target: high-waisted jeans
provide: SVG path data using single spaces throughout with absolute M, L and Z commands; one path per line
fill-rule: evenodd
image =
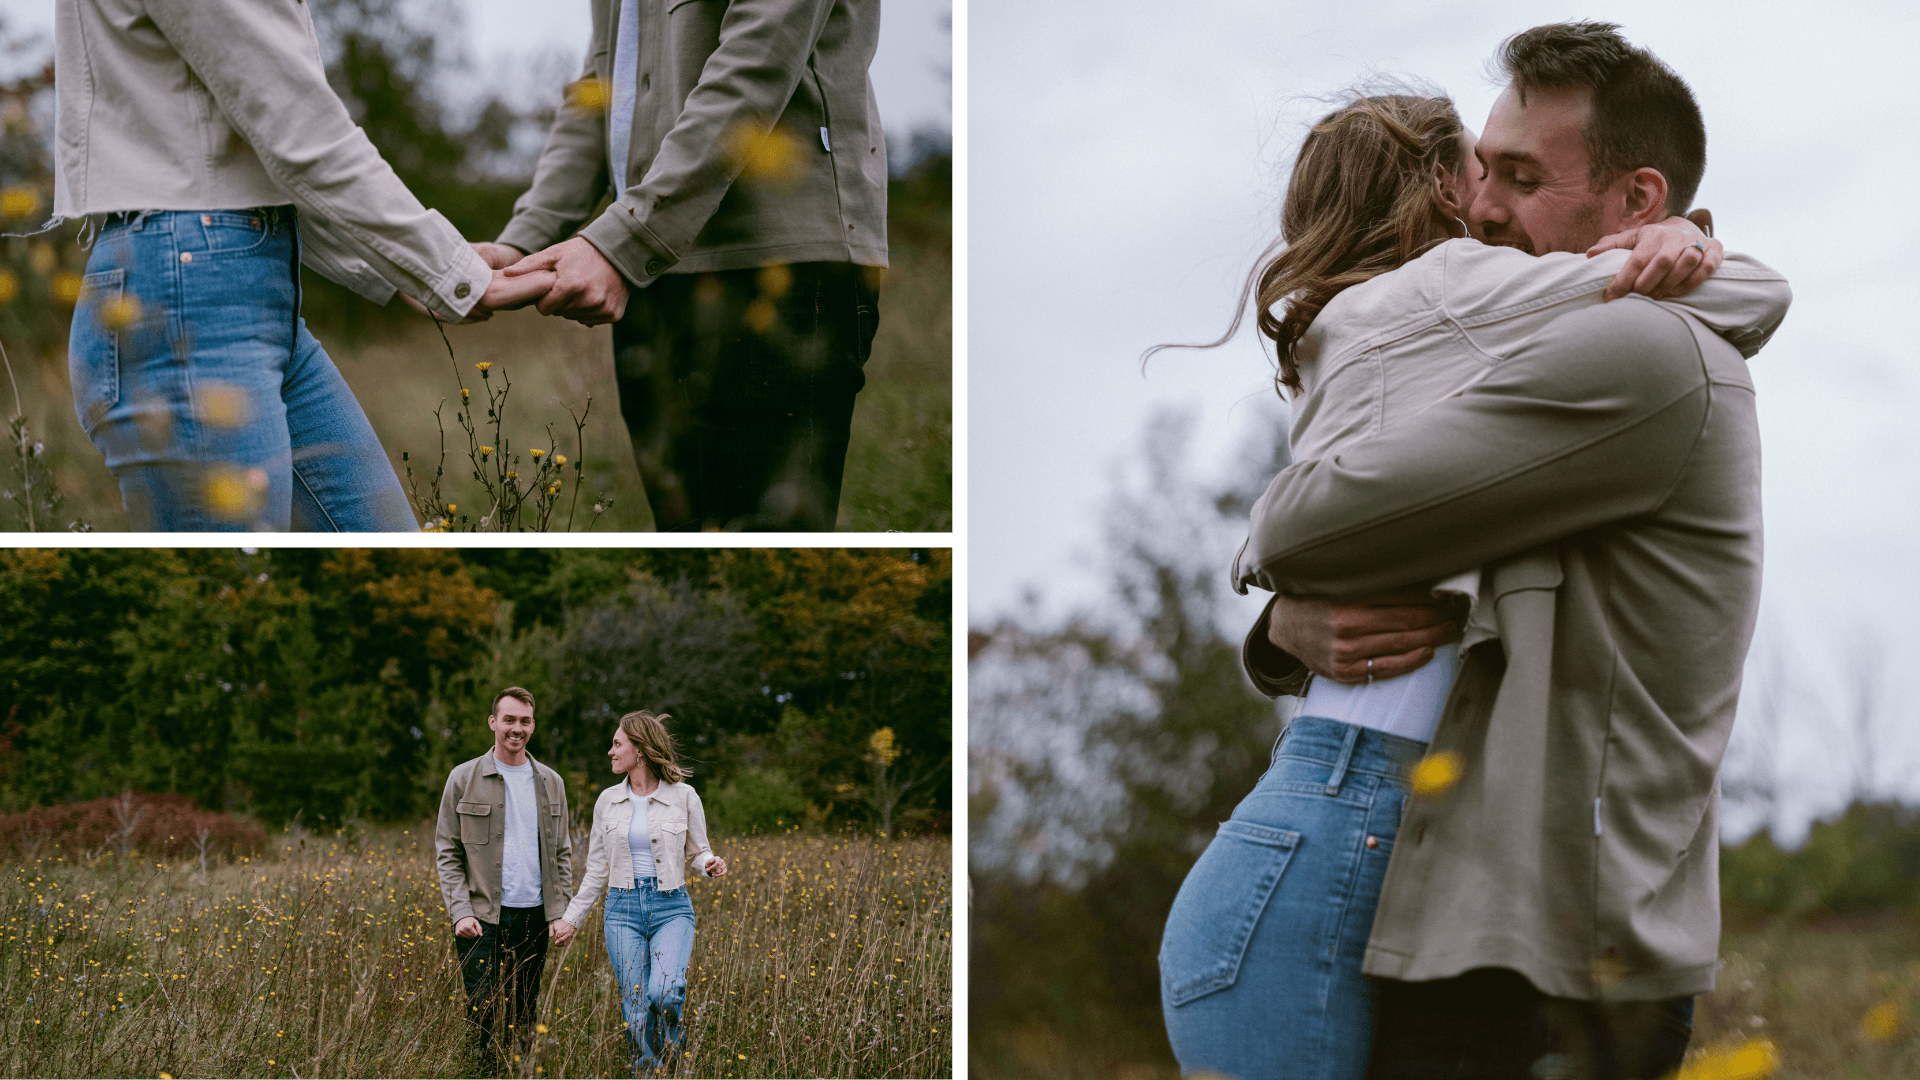
M 1185 1074 L 1209 1071 L 1240 1080 L 1359 1080 L 1366 1075 L 1372 999 L 1361 965 L 1405 799 L 1405 775 L 1426 744 L 1331 720 L 1303 716 L 1293 721 L 1277 744 L 1271 766 L 1218 832 L 1185 879 L 1170 912 L 1160 952 L 1163 1013 L 1174 1052 Z
M 671 1072 L 683 1041 L 682 1015 L 686 994 L 686 973 L 695 931 L 694 912 L 685 885 L 667 892 L 657 891 L 655 878 L 639 878 L 632 890 L 608 886 L 603 921 L 608 951 L 618 985 L 636 1076 L 658 1071 Z
M 70 372 L 76 415 L 118 481 L 131 526 L 135 531 L 417 531 L 418 525 L 390 463 L 358 402 L 330 358 L 300 317 L 299 238 L 292 206 L 247 210 L 121 214 L 108 218 L 91 255 L 70 335 Z

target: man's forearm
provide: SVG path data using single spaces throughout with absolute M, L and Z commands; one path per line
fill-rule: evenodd
M 1680 316 L 1636 297 L 1564 316 L 1479 383 L 1394 427 L 1329 457 L 1293 465 L 1274 479 L 1254 520 L 1251 581 L 1273 591 L 1298 595 L 1350 595 L 1432 580 L 1654 508 L 1664 496 L 1698 436 L 1710 395 L 1693 336 Z

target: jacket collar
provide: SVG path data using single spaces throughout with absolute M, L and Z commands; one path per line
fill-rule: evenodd
M 610 801 L 616 803 L 629 801 L 629 785 L 626 781 L 619 785 L 614 785 L 609 789 L 613 794 Z M 662 780 L 649 795 L 642 797 L 647 801 L 656 801 L 667 802 L 665 797 L 668 788 L 672 786 Z
M 499 774 L 499 766 L 491 747 L 480 756 L 479 776 Z M 539 775 L 541 769 L 533 755 L 529 752 L 526 756 L 528 763 L 534 766 L 535 776 Z

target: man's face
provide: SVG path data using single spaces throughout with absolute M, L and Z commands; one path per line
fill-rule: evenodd
M 494 714 L 489 717 L 488 723 L 495 735 L 495 747 L 499 757 L 509 759 L 517 758 L 524 752 L 535 725 L 532 707 L 513 697 L 502 697 L 496 702 Z
M 1588 176 L 1590 158 L 1582 133 L 1591 109 L 1591 89 L 1531 89 L 1524 105 L 1511 85 L 1497 98 L 1475 152 L 1484 174 L 1467 217 L 1473 235 L 1489 244 L 1515 247 L 1536 256 L 1550 251 L 1583 252 L 1618 226 L 1603 194 L 1591 191 Z

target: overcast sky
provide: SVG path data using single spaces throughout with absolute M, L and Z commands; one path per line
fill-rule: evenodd
M 951 8 L 949 0 L 885 0 L 880 47 L 871 70 L 884 128 L 897 141 L 918 129 L 951 130 L 951 97 L 948 75 L 951 65 L 951 41 L 946 21 Z M 457 0 L 457 7 L 465 11 L 465 53 L 475 64 L 459 85 L 484 90 L 490 64 L 504 59 L 513 71 L 526 70 L 529 57 L 559 53 L 565 61 L 555 66 L 573 76 L 583 59 L 591 28 L 588 0 L 546 0 L 536 5 L 520 0 Z M 0 16 L 12 32 L 40 31 L 51 51 L 54 0 L 0 0 Z M 557 100 L 558 86 L 550 90 Z
M 1083 0 L 975 0 L 969 7 L 970 621 L 983 627 L 1037 586 L 1054 614 L 1100 604 L 1098 512 L 1111 462 L 1132 452 L 1149 412 L 1167 403 L 1195 410 L 1203 459 L 1219 460 L 1252 423 L 1272 423 L 1270 367 L 1246 334 L 1226 349 L 1162 354 L 1142 377 L 1136 360 L 1147 345 L 1216 337 L 1252 258 L 1273 237 L 1285 169 L 1321 96 L 1374 72 L 1420 76 L 1452 94 L 1468 124 L 1479 130 L 1497 93 L 1485 65 L 1505 35 L 1568 16 L 1612 20 L 1691 81 L 1709 127 L 1709 166 L 1696 203 L 1714 210 L 1720 238 L 1787 274 L 1796 303 L 1771 346 L 1753 361 L 1763 427 L 1768 558 L 1764 625 L 1788 636 L 1817 710 L 1848 693 L 1840 665 L 1859 652 L 1860 623 L 1880 628 L 1887 661 L 1912 669 L 1920 648 L 1904 629 L 1919 602 L 1920 456 L 1911 433 L 1920 405 L 1920 373 L 1907 317 L 1920 291 L 1913 258 L 1920 213 L 1910 195 L 1920 161 L 1910 134 L 1920 16 L 1889 4 L 1824 6 L 1816 19 L 1803 4 L 1613 2 L 1578 12 L 1559 4 L 1386 2 L 1357 6 L 1209 0 L 1179 5 Z M 1819 787 L 1830 797 L 1843 767 L 1812 717 L 1803 718 L 1799 764 L 1828 771 Z M 1911 726 L 1910 694 L 1895 703 Z

